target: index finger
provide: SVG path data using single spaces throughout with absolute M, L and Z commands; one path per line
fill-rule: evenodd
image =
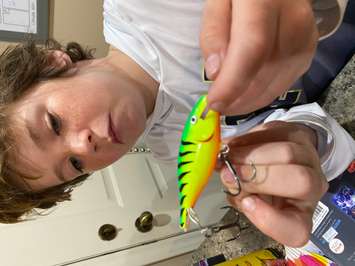
M 200 45 L 204 59 L 205 65 L 206 74 L 210 80 L 214 80 L 217 75 L 220 66 L 225 55 L 229 40 L 230 25 L 231 11 L 231 0 L 207 0 L 205 4 L 202 20 L 202 23 L 200 37 Z
M 271 1 L 250 0 L 246 1 L 235 1 L 232 2 L 232 19 L 231 36 L 226 56 L 216 80 L 214 82 L 209 90 L 208 99 L 209 104 L 212 109 L 222 112 L 235 99 L 243 94 L 251 81 L 256 75 L 263 65 L 266 59 L 270 56 L 276 37 L 278 11 L 272 6 Z
M 293 142 L 303 146 L 311 146 L 316 147 L 316 137 L 314 134 L 313 130 L 305 125 L 292 122 L 278 121 L 276 120 L 259 125 L 248 132 L 242 135 L 228 139 L 227 142 L 233 152 L 234 146 L 237 150 L 239 145 L 240 146 L 252 145 L 270 142 L 279 142 L 284 141 Z

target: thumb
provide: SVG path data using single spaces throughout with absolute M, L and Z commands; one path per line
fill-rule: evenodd
M 200 45 L 202 52 L 205 64 L 205 69 L 207 76 L 210 80 L 214 80 L 218 73 L 225 54 L 228 45 L 230 32 L 231 14 L 231 0 L 206 0 L 205 5 L 202 21 L 202 26 L 200 36 Z
M 312 214 L 304 211 L 303 212 L 291 207 L 283 209 L 279 209 L 255 195 L 243 198 L 241 202 L 241 208 L 243 212 L 252 223 L 261 231 L 275 240 L 285 245 L 293 247 L 299 247 L 304 245 L 308 241 L 312 226 Z

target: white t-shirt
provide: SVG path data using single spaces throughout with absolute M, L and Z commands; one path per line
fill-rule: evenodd
M 149 120 L 142 138 L 159 160 L 172 161 L 176 160 L 181 135 L 186 118 L 199 96 L 207 93 L 209 84 L 202 82 L 202 69 L 203 63 L 199 43 L 200 22 L 204 1 L 200 0 L 181 0 L 177 1 L 155 0 L 144 1 L 134 0 L 104 0 L 104 34 L 107 42 L 128 55 L 156 80 L 160 83 L 159 91 L 156 102 L 154 111 Z M 319 141 L 318 150 L 321 158 L 323 170 L 329 181 L 334 178 L 343 171 L 355 156 L 355 142 L 337 123 L 337 122 L 326 114 L 318 104 L 314 103 L 292 108 L 288 110 L 280 109 L 260 115 L 238 126 L 222 126 L 223 137 L 242 134 L 258 124 L 274 120 L 293 121 L 309 125 L 317 131 Z M 320 18 L 323 23 L 325 18 Z

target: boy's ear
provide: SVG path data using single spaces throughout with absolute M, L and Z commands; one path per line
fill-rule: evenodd
M 48 55 L 48 60 L 49 64 L 47 69 L 52 69 L 56 71 L 64 70 L 66 72 L 63 72 L 62 76 L 72 75 L 76 70 L 75 64 L 72 61 L 68 54 L 60 50 L 53 50 L 55 51 L 50 51 Z

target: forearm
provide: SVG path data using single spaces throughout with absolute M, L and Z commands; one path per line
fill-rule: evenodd
M 311 0 L 313 9 L 315 16 L 320 37 L 319 39 L 321 40 L 331 35 L 335 32 L 342 22 L 345 10 L 348 0 Z
M 317 134 L 317 149 L 321 162 L 323 172 L 329 181 L 335 178 L 344 171 L 355 157 L 355 141 L 332 117 L 322 110 L 322 107 L 315 103 L 294 107 L 287 111 L 281 109 L 276 111 L 268 117 L 265 121 L 266 122 L 277 120 L 300 123 L 308 126 L 314 129 Z

